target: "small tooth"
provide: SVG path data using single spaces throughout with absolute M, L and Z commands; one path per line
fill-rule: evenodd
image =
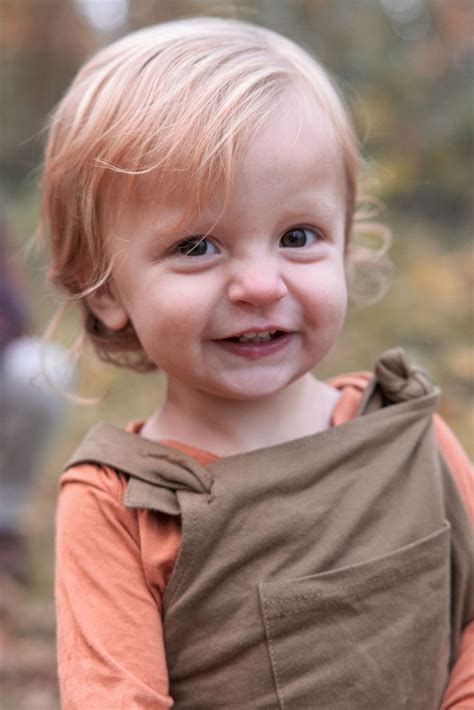
M 246 334 L 239 337 L 239 342 L 244 342 L 255 341 L 253 342 L 267 341 L 271 339 L 272 332 L 267 331 L 265 332 L 250 332 Z M 272 331 L 275 332 L 277 331 Z

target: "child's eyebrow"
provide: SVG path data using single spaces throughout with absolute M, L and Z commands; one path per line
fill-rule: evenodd
M 316 187 L 314 189 L 308 190 L 303 193 L 293 194 L 289 193 L 287 206 L 281 205 L 287 214 L 297 215 L 307 211 L 312 214 L 316 214 L 321 217 L 330 219 L 340 212 L 339 200 L 335 199 L 331 191 L 322 191 Z

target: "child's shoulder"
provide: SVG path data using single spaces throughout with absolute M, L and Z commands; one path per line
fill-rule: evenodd
M 96 462 L 80 461 L 82 462 L 74 462 L 74 455 L 67 464 L 64 472 L 60 478 L 59 485 L 61 490 L 70 484 L 74 484 L 78 490 L 85 487 L 91 491 L 96 491 L 96 495 L 100 492 L 112 498 L 121 503 L 124 497 L 129 478 L 126 474 L 110 466 Z M 143 424 L 143 420 L 134 420 L 125 427 L 124 431 L 134 434 L 138 434 Z
M 364 392 L 373 376 L 370 372 L 361 371 L 343 374 L 330 378 L 327 383 L 339 391 L 340 395 L 332 414 L 332 426 L 338 426 L 353 418 L 357 415 L 358 409 Z
M 436 441 L 440 451 L 449 467 L 471 515 L 471 519 L 474 520 L 474 476 L 473 467 L 461 444 L 449 426 L 436 412 L 433 416 L 433 424 Z M 374 373 L 367 371 L 358 371 L 341 374 L 329 379 L 327 383 L 339 390 L 341 394 L 333 415 L 333 425 L 341 424 L 356 416 L 365 391 L 374 377 Z
M 78 494 L 82 490 L 87 488 L 92 495 L 102 494 L 111 498 L 118 502 L 122 500 L 124 495 L 128 480 L 127 476 L 107 466 L 101 465 L 94 463 L 80 463 L 68 467 L 61 476 L 59 480 L 60 491 L 63 491 L 66 487 L 70 488 L 74 487 Z
M 471 520 L 474 525 L 474 469 L 472 464 L 459 441 L 453 432 L 443 419 L 436 413 L 433 418 L 434 429 L 438 446 L 453 476 Z
M 337 389 L 344 390 L 348 388 L 352 388 L 362 393 L 366 388 L 368 384 L 373 377 L 373 373 L 368 371 L 358 371 L 354 372 L 345 373 L 332 377 L 327 380 L 328 384 L 329 384 Z

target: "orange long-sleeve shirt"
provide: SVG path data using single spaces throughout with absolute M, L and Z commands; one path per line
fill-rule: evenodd
M 128 509 L 122 504 L 128 478 L 105 467 L 84 464 L 71 469 L 62 476 L 57 518 L 57 564 L 56 587 L 59 675 L 63 708 L 67 710 L 107 710 L 159 710 L 172 707 L 163 639 L 161 599 L 179 550 L 181 535 L 179 519 L 145 510 Z M 474 623 L 464 630 L 460 655 L 453 669 L 441 710 L 466 710 L 474 707 Z M 454 475 L 471 517 L 474 522 L 474 496 L 472 472 L 466 456 L 452 432 L 439 418 L 435 418 L 435 427 L 439 445 Z M 333 413 L 332 426 L 339 425 L 354 416 L 369 376 L 363 373 L 333 379 L 331 384 L 341 390 L 341 396 Z M 166 442 L 183 449 L 204 465 L 217 458 L 212 454 L 172 442 Z M 139 430 L 138 422 L 129 429 Z

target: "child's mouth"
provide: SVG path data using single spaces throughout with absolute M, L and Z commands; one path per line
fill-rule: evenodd
M 250 360 L 254 360 L 271 355 L 280 351 L 289 343 L 294 334 L 290 332 L 274 329 L 275 330 L 255 331 L 248 331 L 242 334 L 214 341 L 225 350 L 233 354 Z
M 244 334 L 237 336 L 232 337 L 227 339 L 231 342 L 248 343 L 255 343 L 268 342 L 282 336 L 285 332 L 278 330 L 273 330 L 269 331 L 253 332 L 248 332 Z

